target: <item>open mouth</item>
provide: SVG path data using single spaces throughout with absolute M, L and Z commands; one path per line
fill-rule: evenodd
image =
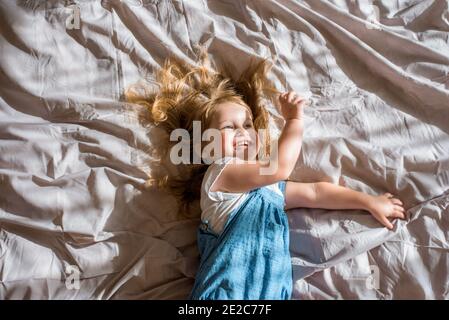
M 249 145 L 248 141 L 241 141 L 237 143 L 234 146 L 234 148 L 237 148 L 248 147 Z

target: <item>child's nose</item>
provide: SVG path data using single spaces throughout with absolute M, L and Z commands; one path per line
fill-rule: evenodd
M 241 136 L 239 135 L 246 136 L 248 138 L 249 138 L 249 134 L 247 130 L 245 128 L 241 127 L 239 127 L 238 129 L 237 127 L 237 132 L 236 136 Z

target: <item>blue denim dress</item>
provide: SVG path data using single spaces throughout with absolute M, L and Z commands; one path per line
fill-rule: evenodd
M 213 300 L 218 299 L 223 300 L 234 299 L 249 300 L 267 300 L 290 299 L 292 291 L 292 270 L 289 246 L 289 232 L 287 215 L 284 210 L 284 198 L 269 188 L 261 187 L 250 191 L 248 196 L 239 207 L 233 211 L 221 234 L 217 235 L 209 228 L 207 221 L 203 221 L 198 230 L 198 243 L 201 259 L 194 286 L 190 295 L 190 299 Z M 280 181 L 278 186 L 284 196 L 286 181 Z

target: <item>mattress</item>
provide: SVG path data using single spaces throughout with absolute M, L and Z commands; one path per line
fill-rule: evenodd
M 179 219 L 173 196 L 145 184 L 151 169 L 151 147 L 155 142 L 149 134 L 149 126 L 138 120 L 138 106 L 124 102 L 123 90 L 144 78 L 148 82 L 169 54 L 193 64 L 196 58 L 195 45 L 204 45 L 215 62 L 226 61 L 235 74 L 246 67 L 252 57 L 270 58 L 274 65 L 270 76 L 280 90 L 293 90 L 308 97 L 312 103 L 305 111 L 303 149 L 290 179 L 303 182 L 328 181 L 371 194 L 390 192 L 403 201 L 408 219 L 395 221 L 392 232 L 381 226 L 365 211 L 296 208 L 288 211 L 293 272 L 293 299 L 449 299 L 449 262 L 449 5 L 447 0 L 335 0 L 331 1 L 243 0 L 161 0 L 45 1 L 17 0 L 0 3 L 0 299 L 185 299 L 191 290 L 199 261 L 195 238 L 199 218 Z M 275 105 L 269 105 L 273 135 L 277 136 L 284 123 Z

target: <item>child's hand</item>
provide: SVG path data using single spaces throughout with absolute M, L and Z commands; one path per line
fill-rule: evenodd
M 368 209 L 371 214 L 382 224 L 389 229 L 393 229 L 393 225 L 387 218 L 398 218 L 405 219 L 405 211 L 402 202 L 398 199 L 394 198 L 392 194 L 388 193 L 378 196 L 373 196 Z
M 281 113 L 285 120 L 294 119 L 302 119 L 302 110 L 307 100 L 302 97 L 298 95 L 293 91 L 283 93 L 279 96 L 279 100 L 281 108 Z

